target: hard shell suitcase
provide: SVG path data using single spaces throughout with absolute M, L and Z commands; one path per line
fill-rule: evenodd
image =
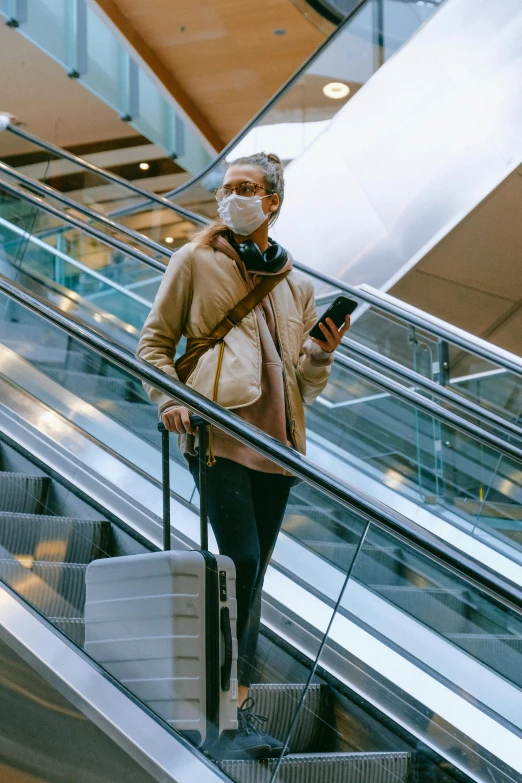
M 200 427 L 200 514 L 202 547 L 200 551 L 170 551 L 169 439 L 167 430 L 162 429 L 165 551 L 147 554 L 93 561 L 87 569 L 85 621 L 86 635 L 85 650 L 109 672 L 174 728 L 184 733 L 197 745 L 210 748 L 224 731 L 237 729 L 237 662 L 235 568 L 232 559 L 208 552 L 206 481 L 206 422 L 194 418 L 194 423 Z

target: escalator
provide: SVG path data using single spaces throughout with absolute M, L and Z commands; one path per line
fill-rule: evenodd
M 353 289 L 310 270 L 323 305 L 340 289 L 363 300 L 363 317 L 355 323 L 335 365 L 330 386 L 309 413 L 309 454 L 312 464 L 307 480 L 295 488 L 266 584 L 257 696 L 272 733 L 285 737 L 310 673 L 315 674 L 303 712 L 310 718 L 295 729 L 291 756 L 281 767 L 223 766 L 234 780 L 316 781 L 391 780 L 447 781 L 461 771 L 474 780 L 519 781 L 521 625 L 516 583 L 520 585 L 520 361 L 369 288 Z M 79 339 L 80 333 L 43 323 L 38 306 L 29 313 L 18 288 L 3 303 L 1 370 L 9 415 L 2 418 L 4 436 L 12 439 L 12 414 L 23 420 L 22 430 L 40 428 L 40 434 L 22 454 L 45 473 L 52 455 L 54 482 L 90 498 L 95 474 L 97 505 L 109 519 L 116 544 L 107 554 L 126 554 L 159 545 L 160 475 L 156 413 L 144 398 L 139 377 Z M 2 236 L 2 272 L 130 351 L 160 280 L 164 259 L 202 224 L 202 218 L 140 191 L 54 149 L 33 175 L 62 190 L 72 205 L 3 167 Z M 68 605 L 81 606 L 81 561 L 52 581 L 53 566 L 7 538 L 5 550 L 24 558 L 34 584 L 46 577 Z M 172 454 L 176 546 L 196 541 L 193 484 L 176 450 Z M 209 194 L 221 175 L 215 169 L 174 197 L 204 215 L 211 215 Z M 81 613 L 60 618 L 60 599 L 48 615 L 55 627 L 81 642 Z M 331 492 L 336 480 L 321 478 L 323 469 L 351 484 L 350 502 Z M 325 647 L 320 646 L 332 607 L 336 610 Z M 18 569 L 7 557 L 5 582 Z M 120 230 L 102 219 L 103 214 L 123 222 Z M 81 469 L 63 454 L 81 455 Z M 25 133 L 27 144 L 37 149 L 39 142 Z M 63 511 L 57 504 L 48 508 L 58 518 Z M 363 541 L 366 519 L 372 523 Z M 52 214 L 39 199 L 58 210 Z M 50 177 L 53 165 L 62 176 Z
M 22 328 L 29 323 L 47 347 L 31 358 L 17 357 L 24 367 L 17 379 L 32 377 L 32 389 L 18 383 L 2 359 L 0 420 L 2 508 L 0 517 L 1 641 L 8 647 L 3 658 L 18 667 L 18 656 L 31 668 L 27 682 L 44 680 L 34 697 L 45 698 L 71 720 L 77 714 L 62 704 L 66 698 L 101 731 L 155 780 L 212 780 L 224 774 L 239 783 L 254 781 L 364 783 L 420 780 L 447 783 L 453 779 L 522 781 L 519 657 L 522 634 L 522 596 L 519 589 L 354 487 L 345 484 L 192 391 L 138 360 L 128 351 L 6 278 L 0 281 L 2 311 Z M 98 414 L 98 438 L 86 429 L 90 403 L 51 381 L 40 369 L 47 353 L 55 361 L 61 349 L 80 372 L 104 361 L 105 375 L 136 383 L 146 379 L 294 472 L 302 480 L 293 491 L 284 527 L 265 585 L 262 638 L 258 650 L 255 698 L 271 733 L 285 739 L 291 729 L 290 755 L 281 762 L 222 761 L 218 771 L 198 752 L 187 761 L 188 745 L 158 716 L 152 725 L 162 736 L 148 732 L 152 706 L 138 703 L 131 680 L 118 685 L 82 653 L 85 568 L 91 559 L 156 551 L 162 538 L 160 454 L 134 435 L 132 413 L 125 428 Z M 191 547 L 199 534 L 192 485 L 185 467 L 172 464 L 172 546 Z M 39 745 L 33 745 L 27 724 L 18 717 L 13 724 L 10 763 L 41 775 Z M 117 697 L 109 720 L 97 703 L 90 672 Z M 77 779 L 129 780 L 116 751 L 111 771 L 78 774 Z M 72 683 L 65 659 L 75 662 L 78 679 Z M 3 679 L 14 701 L 20 695 L 13 682 Z M 67 771 L 48 775 L 49 780 L 67 780 Z M 141 742 L 129 730 L 130 719 L 135 719 Z M 22 759 L 23 743 L 36 751 Z M 142 446 L 139 455 L 132 448 L 132 438 Z M 3 737 L 7 716 L 0 710 Z M 152 746 L 162 758 L 150 758 Z M 53 765 L 52 747 L 45 757 Z
M 325 468 L 351 479 L 387 504 L 427 526 L 499 570 L 519 580 L 504 556 L 520 560 L 521 541 L 517 471 L 521 460 L 520 393 L 520 360 L 422 314 L 413 315 L 398 303 L 368 287 L 353 288 L 306 269 L 324 292 L 319 299 L 325 304 L 342 289 L 364 301 L 364 317 L 356 321 L 335 360 L 330 384 L 308 413 L 309 454 Z M 139 331 L 154 298 L 169 251 L 150 238 L 141 243 L 139 234 L 81 205 L 81 221 L 68 197 L 1 164 L 2 222 L 5 272 L 134 351 Z M 81 362 L 47 368 L 49 376 L 77 394 L 80 387 L 99 409 L 123 423 L 132 409 L 137 434 L 155 444 L 159 439 L 151 427 L 157 416 L 138 385 L 98 378 L 99 369 L 90 374 L 81 368 Z M 175 207 L 163 205 L 162 210 L 177 213 Z M 201 219 L 193 215 L 193 231 Z

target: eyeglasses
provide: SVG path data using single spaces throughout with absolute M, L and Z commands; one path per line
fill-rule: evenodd
M 232 193 L 236 193 L 238 196 L 250 198 L 255 196 L 258 190 L 268 190 L 264 187 L 252 182 L 243 182 L 234 188 L 226 186 L 223 186 L 215 190 L 215 196 L 218 202 L 219 202 L 229 197 Z

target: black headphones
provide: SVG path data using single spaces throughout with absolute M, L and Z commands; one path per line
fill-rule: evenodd
M 277 273 L 286 265 L 288 257 L 287 252 L 283 247 L 276 242 L 270 239 L 270 245 L 264 253 L 260 250 L 258 246 L 254 241 L 249 239 L 241 243 L 236 243 L 232 237 L 231 242 L 249 271 L 256 271 Z

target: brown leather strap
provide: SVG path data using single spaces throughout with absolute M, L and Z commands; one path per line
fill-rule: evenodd
M 224 338 L 232 328 L 238 325 L 242 319 L 258 305 L 276 286 L 280 282 L 287 277 L 291 269 L 277 275 L 263 277 L 246 296 L 237 303 L 214 328 L 207 337 L 188 339 L 186 352 L 175 363 L 175 368 L 180 381 L 185 382 L 201 357 L 204 353 Z
M 220 340 L 248 314 L 252 310 L 261 302 L 264 297 L 274 289 L 276 285 L 288 276 L 290 269 L 278 275 L 268 276 L 264 276 L 259 283 L 255 285 L 249 293 L 235 305 L 233 309 L 228 312 L 222 320 L 212 331 L 208 337 L 211 339 L 216 339 Z

